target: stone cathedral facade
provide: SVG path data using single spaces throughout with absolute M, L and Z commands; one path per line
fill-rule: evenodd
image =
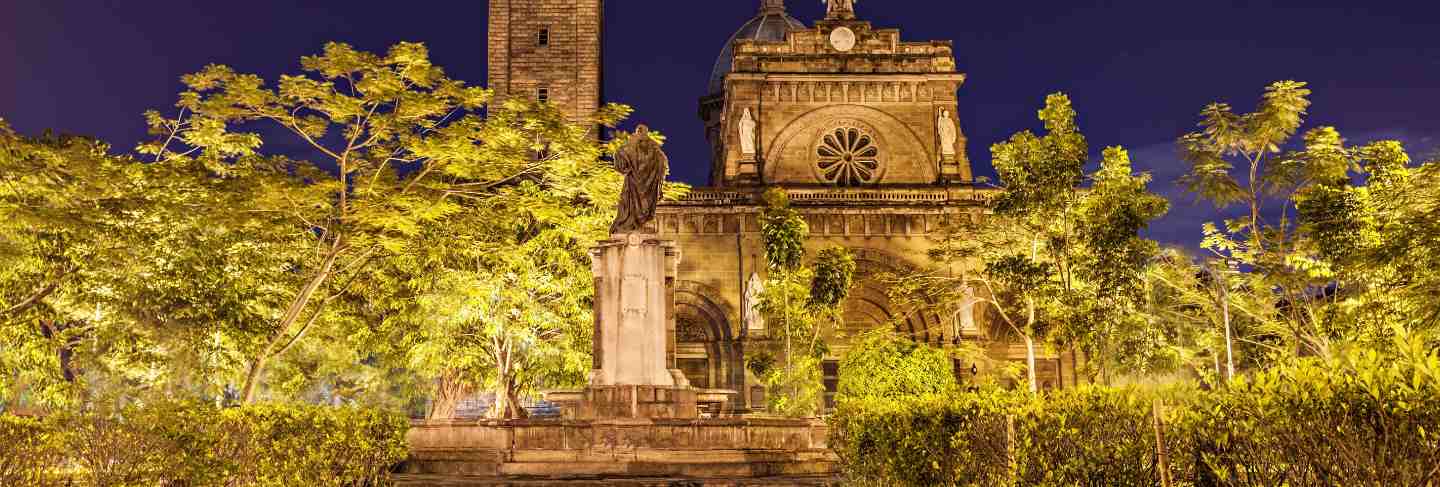
M 855 0 L 829 0 L 826 17 L 807 24 L 789 15 L 784 0 L 758 0 L 758 10 L 723 46 L 697 108 L 711 148 L 710 154 L 669 154 L 673 165 L 710 163 L 711 182 L 680 201 L 662 203 L 657 221 L 663 238 L 677 241 L 683 254 L 674 286 L 676 298 L 675 364 L 696 387 L 740 391 L 736 409 L 762 407 L 765 393 L 745 367 L 747 345 L 766 338 L 764 323 L 748 312 L 754 287 L 765 278 L 764 255 L 757 222 L 761 193 L 771 187 L 782 187 L 810 225 L 810 252 L 836 245 L 851 248 L 858 265 L 857 283 L 845 308 L 845 328 L 829 339 L 833 356 L 823 364 L 827 387 L 832 393 L 839 374 L 838 359 L 847 349 L 845 336 L 874 327 L 894 327 L 918 341 L 946 347 L 969 341 L 984 345 L 993 359 L 1024 361 L 1024 346 L 991 339 L 984 315 L 945 317 L 893 307 L 876 275 L 925 266 L 932 235 L 951 219 L 983 219 L 990 191 L 975 186 L 957 113 L 962 109 L 956 96 L 967 76 L 958 70 L 951 41 L 906 41 L 898 29 L 873 25 L 855 12 Z M 601 106 L 603 0 L 490 0 L 489 43 L 490 87 L 503 96 L 528 96 L 554 103 L 579 120 Z M 1040 357 L 1036 372 L 1045 387 L 1066 387 L 1076 382 L 1074 354 Z M 955 363 L 956 373 L 964 380 L 978 364 Z M 866 3 L 868 8 L 886 8 L 879 1 Z

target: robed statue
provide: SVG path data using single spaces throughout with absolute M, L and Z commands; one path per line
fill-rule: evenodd
M 648 127 L 640 125 L 619 150 L 615 158 L 615 167 L 625 178 L 616 218 L 611 227 L 611 235 L 653 231 L 646 227 L 654 220 L 656 209 L 668 171 L 668 159 L 658 143 L 650 137 Z
M 850 20 L 855 18 L 854 7 L 855 0 L 824 0 L 827 5 L 827 19 L 837 19 Z
M 757 123 L 752 114 L 751 110 L 748 107 L 744 109 L 743 115 L 739 123 L 741 147 L 741 154 L 748 157 L 752 157 L 757 153 L 756 134 Z
M 941 142 L 941 153 L 948 158 L 953 157 L 956 153 L 956 143 L 958 139 L 958 130 L 955 123 L 951 118 L 948 110 L 942 110 L 937 121 L 937 126 Z

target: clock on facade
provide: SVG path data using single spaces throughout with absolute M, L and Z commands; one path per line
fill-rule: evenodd
M 847 27 L 840 27 L 832 31 L 830 38 L 831 45 L 837 50 L 842 52 L 846 52 L 852 49 L 855 45 L 857 41 L 855 32 Z

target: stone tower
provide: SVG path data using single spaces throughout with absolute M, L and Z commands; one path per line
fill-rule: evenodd
M 488 84 L 499 100 L 514 95 L 556 104 L 573 121 L 578 122 L 591 118 L 601 105 L 603 0 L 489 0 L 488 51 Z

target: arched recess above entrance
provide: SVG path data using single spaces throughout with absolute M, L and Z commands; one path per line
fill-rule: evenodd
M 826 132 L 841 126 L 853 126 L 862 130 L 873 138 L 879 151 L 881 174 L 875 184 L 928 184 L 937 180 L 937 170 L 934 157 L 924 140 L 909 125 L 887 112 L 867 106 L 846 104 L 821 107 L 797 117 L 777 133 L 765 147 L 764 182 L 771 183 L 817 184 L 823 182 L 817 175 L 816 165 L 818 158 L 816 151 Z
M 856 248 L 850 250 L 856 264 L 856 272 L 853 287 L 844 307 L 847 335 L 865 331 L 880 326 L 892 326 L 898 332 L 920 342 L 937 343 L 949 338 L 939 316 L 928 310 L 903 309 L 892 302 L 888 293 L 889 285 L 882 280 L 882 275 L 901 276 L 916 271 L 918 267 L 899 257 L 880 249 Z
M 744 389 L 743 344 L 735 338 L 736 309 L 715 289 L 702 283 L 690 281 L 677 281 L 675 291 L 675 301 L 677 364 L 694 385 L 710 388 L 729 389 L 739 391 Z
M 675 288 L 676 314 L 678 318 L 683 315 L 694 318 L 704 326 L 708 341 L 733 341 L 738 332 L 732 324 L 737 323 L 738 311 L 717 289 L 702 283 L 681 280 L 677 282 Z

